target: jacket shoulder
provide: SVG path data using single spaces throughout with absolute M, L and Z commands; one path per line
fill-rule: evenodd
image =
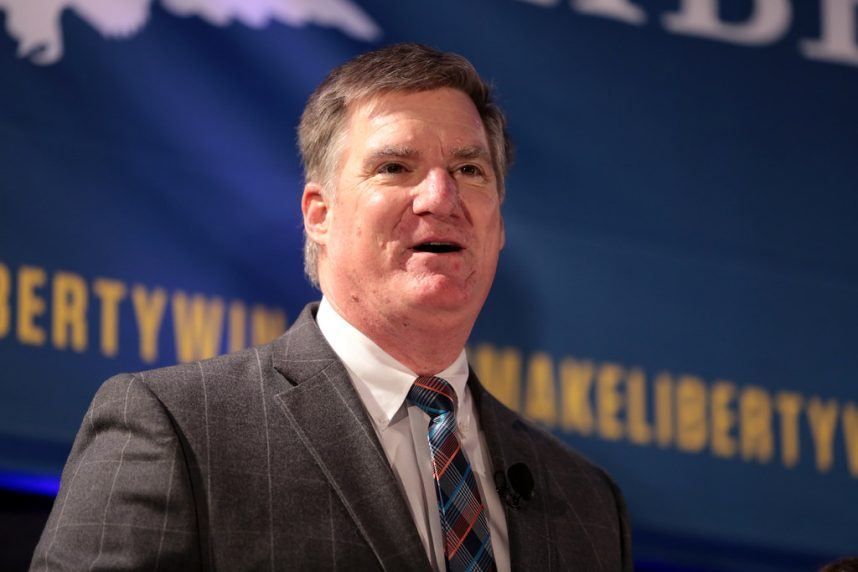
M 563 472 L 582 472 L 612 484 L 613 481 L 605 469 L 574 449 L 555 435 L 532 421 L 522 417 L 518 416 L 521 423 L 525 425 L 528 432 L 550 468 Z
M 269 375 L 273 343 L 270 343 L 202 360 L 118 375 L 105 382 L 105 386 L 123 379 L 134 378 L 149 389 L 163 402 L 168 403 L 175 399 L 181 399 L 195 394 L 204 387 L 215 396 L 224 391 L 237 393 L 249 388 L 258 391 L 260 379 Z
M 607 471 L 540 426 L 507 409 L 516 418 L 516 422 L 528 434 L 540 461 L 540 469 L 545 473 L 547 497 L 546 501 L 549 505 L 574 507 L 577 521 L 590 530 L 589 539 L 597 544 L 603 557 L 608 556 L 623 570 L 632 570 L 631 539 L 631 529 L 626 502 L 619 486 Z
M 528 419 L 505 405 L 480 386 L 479 390 L 482 394 L 480 399 L 485 401 L 495 412 L 500 421 L 500 426 L 511 427 L 516 432 L 526 436 L 528 442 L 547 469 L 559 471 L 561 473 L 583 473 L 597 479 L 613 483 L 606 471 L 541 426 Z

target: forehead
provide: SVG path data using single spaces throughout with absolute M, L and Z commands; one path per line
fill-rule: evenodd
M 487 137 L 483 122 L 474 104 L 468 95 L 461 91 L 449 87 L 432 90 L 415 92 L 393 92 L 380 94 L 355 104 L 349 114 L 347 125 L 350 143 L 370 147 L 394 143 L 415 144 L 437 140 L 445 145 L 487 147 Z

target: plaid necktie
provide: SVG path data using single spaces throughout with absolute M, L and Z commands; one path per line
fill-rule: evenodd
M 446 568 L 450 572 L 466 571 L 471 572 L 496 570 L 492 550 L 487 518 L 471 467 L 455 434 L 456 422 L 453 407 L 456 395 L 448 382 L 441 377 L 417 377 L 407 397 L 408 401 L 428 413 L 431 419 L 428 430 L 428 439 L 431 451 L 436 493 L 444 538 Z

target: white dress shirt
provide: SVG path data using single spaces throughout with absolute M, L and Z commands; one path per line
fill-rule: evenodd
M 317 323 L 323 335 L 344 364 L 355 388 L 371 418 L 376 432 L 390 464 L 399 482 L 431 564 L 437 570 L 444 570 L 444 546 L 427 434 L 430 418 L 423 410 L 406 402 L 406 396 L 418 375 L 392 357 L 338 314 L 323 296 L 317 315 Z M 458 439 L 471 465 L 487 514 L 494 558 L 499 571 L 508 571 L 510 567 L 507 528 L 503 506 L 496 491 L 485 439 L 479 427 L 467 381 L 469 372 L 464 349 L 451 365 L 435 375 L 448 381 L 456 393 L 457 401 L 455 408 Z

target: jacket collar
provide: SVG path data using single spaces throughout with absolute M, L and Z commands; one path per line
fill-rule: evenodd
M 273 343 L 272 366 L 294 386 L 274 396 L 293 429 L 318 465 L 385 570 L 430 571 L 429 562 L 402 493 L 359 397 L 353 387 L 347 372 L 318 329 L 314 317 L 317 305 L 313 304 L 306 307 L 289 331 Z

